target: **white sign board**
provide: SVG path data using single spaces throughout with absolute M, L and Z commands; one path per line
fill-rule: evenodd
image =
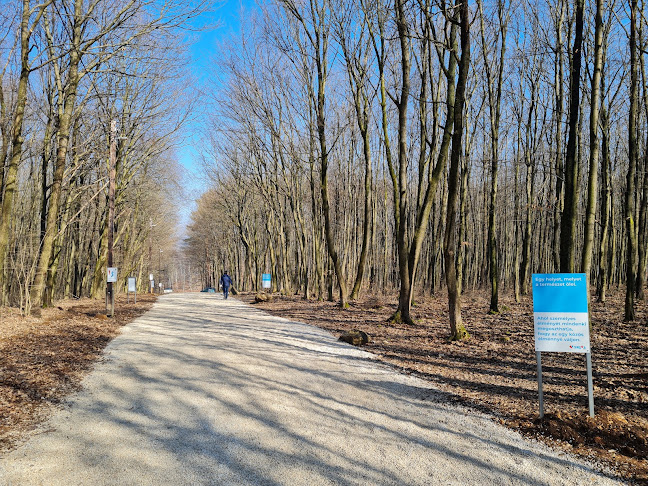
M 116 267 L 108 267 L 107 272 L 107 282 L 117 282 L 117 276 L 118 268 Z
M 534 274 L 532 278 L 534 317 L 535 348 L 537 352 L 557 352 L 590 353 L 589 320 L 587 298 L 587 286 L 585 274 Z
M 136 278 L 134 277 L 129 277 L 128 280 L 128 292 L 136 292 Z
M 266 273 L 262 274 L 262 286 L 264 289 L 268 289 L 271 288 L 271 274 L 264 274 Z
M 154 280 L 154 276 L 153 274 L 149 274 L 149 280 L 152 281 Z

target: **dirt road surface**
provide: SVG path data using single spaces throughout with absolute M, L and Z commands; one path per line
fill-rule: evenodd
M 369 353 L 340 342 L 325 330 L 267 315 L 238 301 L 211 294 L 172 294 L 161 297 L 152 310 L 132 323 L 107 347 L 105 359 L 89 374 L 79 393 L 17 449 L 0 457 L 0 485 L 478 485 L 514 484 L 535 485 L 620 485 L 573 458 L 528 441 L 477 412 L 445 403 L 442 395 L 418 378 L 402 375 L 375 361 Z

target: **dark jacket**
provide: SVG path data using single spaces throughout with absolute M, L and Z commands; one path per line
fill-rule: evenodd
M 220 282 L 223 287 L 230 287 L 232 283 L 232 281 L 231 277 L 227 274 L 223 274 L 221 277 Z

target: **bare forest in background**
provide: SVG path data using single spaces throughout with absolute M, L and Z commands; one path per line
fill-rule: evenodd
M 173 152 L 178 143 L 178 131 L 192 110 L 182 81 L 188 60 L 181 27 L 205 10 L 204 2 L 124 0 L 76 0 L 69 2 L 53 0 L 3 2 L 0 24 L 0 305 L 19 306 L 26 315 L 52 303 L 52 299 L 104 296 L 106 284 L 110 126 L 116 124 L 114 261 L 124 282 L 126 276 L 137 276 L 142 290 L 149 288 L 149 273 L 160 274 L 162 257 L 167 263 L 172 254 L 178 214 L 181 173 Z
M 645 299 L 648 225 L 648 91 L 645 66 L 648 53 L 648 22 L 644 0 L 478 0 L 472 1 L 396 0 L 392 3 L 369 0 L 281 0 L 246 15 L 241 35 L 222 46 L 214 72 L 213 109 L 209 130 L 211 151 L 206 167 L 212 182 L 193 214 L 186 246 L 206 285 L 215 285 L 222 270 L 229 269 L 239 289 L 259 290 L 262 272 L 273 274 L 272 291 L 338 301 L 343 307 L 362 292 L 399 294 L 399 303 L 393 319 L 410 323 L 413 298 L 448 291 L 451 333 L 457 340 L 468 335 L 461 318 L 461 292 L 467 289 L 490 293 L 490 312 L 498 313 L 501 291 L 520 297 L 530 292 L 531 273 L 587 272 L 593 298 L 603 302 L 610 286 L 626 291 L 625 319 L 634 320 L 635 299 Z
M 198 202 L 182 248 L 177 246 L 182 171 L 174 158 L 181 128 L 195 111 L 184 36 L 186 26 L 209 7 L 204 3 L 121 0 L 25 1 L 6 3 L 0 21 L 0 305 L 18 306 L 27 314 L 60 298 L 104 295 L 107 256 L 109 149 L 111 121 L 117 124 L 116 157 L 115 263 L 122 277 L 137 276 L 142 290 L 148 288 L 148 273 L 166 284 L 185 282 L 199 273 L 204 286 L 216 285 L 221 271 L 230 269 L 239 290 L 258 290 L 263 272 L 273 274 L 273 291 L 339 301 L 344 307 L 363 292 L 398 294 L 394 320 L 412 322 L 412 303 L 419 296 L 448 291 L 450 332 L 458 340 L 468 335 L 461 318 L 461 293 L 467 289 L 489 292 L 491 313 L 499 312 L 499 294 L 528 295 L 532 272 L 586 272 L 595 298 L 603 301 L 610 286 L 625 290 L 625 320 L 634 320 L 635 299 L 644 299 L 648 246 L 648 90 L 646 81 L 647 23 L 645 0 L 525 0 L 425 1 L 322 0 L 269 2 L 242 14 L 241 34 L 229 37 L 215 54 L 208 101 L 206 169 L 211 186 Z

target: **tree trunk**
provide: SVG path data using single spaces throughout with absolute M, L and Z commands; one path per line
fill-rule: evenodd
M 0 153 L 0 210 L 2 209 L 5 180 L 5 171 L 9 153 L 9 148 L 11 140 L 10 125 L 7 119 L 7 101 L 4 95 L 4 90 L 0 89 L 0 138 L 1 142 Z M 0 72 L 0 87 L 5 85 L 4 75 Z M 0 286 L 2 283 L 2 278 L 0 275 Z M 0 221 L 2 218 L 2 214 L 0 211 Z M 1 301 L 0 305 L 4 305 Z
M 564 98 L 563 83 L 563 24 L 565 13 L 565 0 L 558 0 L 560 10 L 556 24 L 555 71 L 555 79 L 554 83 L 555 89 L 555 129 L 555 137 L 554 141 L 555 147 L 555 162 L 556 182 L 554 206 L 553 251 L 554 269 L 560 269 L 560 229 L 561 217 L 564 201 L 563 197 L 564 169 L 562 150 L 563 141 L 562 134 L 563 102 Z
M 351 54 L 346 38 L 342 32 L 341 39 L 342 47 L 346 62 L 350 89 L 352 93 L 356 117 L 356 122 L 362 138 L 364 165 L 365 172 L 364 177 L 364 215 L 362 229 L 362 245 L 360 254 L 357 264 L 356 276 L 350 296 L 351 301 L 357 299 L 362 285 L 370 244 L 372 228 L 372 194 L 373 186 L 372 163 L 370 140 L 370 129 L 369 122 L 370 106 L 366 84 L 366 60 L 360 60 L 364 51 L 357 54 Z M 343 26 L 340 31 L 344 32 Z
M 83 0 L 75 0 L 74 9 L 74 18 L 75 18 L 71 49 L 69 55 L 69 61 L 67 81 L 63 92 L 59 93 L 60 101 L 56 159 L 50 192 L 50 198 L 46 220 L 46 231 L 42 241 L 35 275 L 30 294 L 32 305 L 38 307 L 42 305 L 47 272 L 57 234 L 57 221 L 62 193 L 62 185 L 69 143 L 73 115 L 76 104 L 77 88 L 80 80 L 79 65 L 82 54 L 79 49 L 82 35 L 82 21 L 81 23 Z
M 580 108 L 580 85 L 582 50 L 583 32 L 583 22 L 584 0 L 575 0 L 575 33 L 570 70 L 570 97 L 569 130 L 565 162 L 564 205 L 561 221 L 560 248 L 560 272 L 565 273 L 573 273 L 575 268 L 576 229 L 577 219 L 579 190 L 578 185 L 578 178 L 579 162 L 577 154 L 579 136 L 578 131 Z
M 456 340 L 467 339 L 469 336 L 462 322 L 460 294 L 458 292 L 456 272 L 456 207 L 458 191 L 460 160 L 463 149 L 462 144 L 465 94 L 467 78 L 470 62 L 470 41 L 469 28 L 470 24 L 468 2 L 457 2 L 454 7 L 459 9 L 459 14 L 461 53 L 455 99 L 454 112 L 454 128 L 448 180 L 448 196 L 446 225 L 444 241 L 444 253 L 446 273 L 446 282 L 448 290 L 451 339 Z
M 612 180 L 610 163 L 611 163 L 609 144 L 609 122 L 606 108 L 602 106 L 601 113 L 601 125 L 602 138 L 601 147 L 602 153 L 601 170 L 601 177 L 602 181 L 601 190 L 601 229 L 599 253 L 599 278 L 597 284 L 597 300 L 600 302 L 606 302 L 606 295 L 609 279 L 609 259 L 610 231 L 612 204 L 611 189 Z
M 311 141 L 309 145 L 310 188 L 311 190 L 311 208 L 313 220 L 312 241 L 313 239 L 313 257 L 315 261 L 317 297 L 319 301 L 323 300 L 324 274 L 323 261 L 320 249 L 321 233 L 321 228 L 318 208 L 316 198 L 316 189 L 314 169 L 314 142 L 311 130 L 310 134 Z
M 327 15 L 322 12 L 318 12 L 320 24 L 316 26 L 313 41 L 315 52 L 314 58 L 317 69 L 317 87 L 315 108 L 320 154 L 320 186 L 322 201 L 322 210 L 324 218 L 324 230 L 328 253 L 331 259 L 338 282 L 339 294 L 339 305 L 345 309 L 348 305 L 348 295 L 346 279 L 343 273 L 342 263 L 337 252 L 332 228 L 328 181 L 329 148 L 327 143 L 326 130 L 326 85 L 328 73 L 328 59 L 327 52 L 328 48 L 327 29 L 321 17 Z
M 648 150 L 644 153 L 643 160 L 643 170 L 644 174 L 642 184 L 642 193 L 639 208 L 639 217 L 637 227 L 638 239 L 637 243 L 638 247 L 638 251 L 637 270 L 635 286 L 637 300 L 645 301 L 646 270 L 648 265 L 648 250 L 646 247 L 648 243 L 648 178 L 645 171 L 648 171 Z
M 421 89 L 419 114 L 420 120 L 422 146 L 420 150 L 419 165 L 419 179 L 417 208 L 412 240 L 409 249 L 408 263 L 410 288 L 409 293 L 410 300 L 407 306 L 411 306 L 415 278 L 424 239 L 427 233 L 433 203 L 436 196 L 438 185 L 446 169 L 451 144 L 454 119 L 455 91 L 456 91 L 455 78 L 457 61 L 456 56 L 449 56 L 448 65 L 446 71 L 446 120 L 436 162 L 433 168 L 426 169 L 430 164 L 434 151 L 432 147 L 428 156 L 425 146 L 427 142 L 427 107 L 428 101 L 427 90 Z M 451 49 L 456 53 L 457 45 L 457 26 L 452 23 L 449 41 Z M 426 84 L 429 77 L 432 84 L 428 66 L 430 62 L 426 62 L 421 82 Z M 424 176 L 427 170 L 429 175 L 426 182 Z M 429 24 L 434 20 L 428 19 Z M 428 40 L 433 43 L 433 38 Z
M 467 239 L 467 219 L 466 204 L 468 196 L 469 174 L 469 168 L 468 164 L 469 156 L 469 150 L 466 150 L 461 165 L 461 181 L 459 201 L 459 244 L 457 262 L 457 291 L 460 296 L 462 294 L 464 277 L 466 269 L 466 255 L 468 250 Z
M 599 140 L 598 132 L 599 128 L 600 94 L 601 76 L 603 61 L 603 23 L 602 18 L 603 0 L 596 0 L 594 62 L 594 70 L 591 85 L 590 120 L 590 150 L 588 191 L 582 261 L 582 272 L 586 274 L 587 282 L 590 283 L 594 236 L 594 229 L 598 191 L 598 174 Z M 588 286 L 588 297 L 589 295 L 589 284 Z
M 35 21 L 30 25 L 30 19 L 31 9 L 29 0 L 22 0 L 22 13 L 20 27 L 20 71 L 12 127 L 12 145 L 11 154 L 3 182 L 4 186 L 0 188 L 4 190 L 0 215 L 0 290 L 3 294 L 7 280 L 6 257 L 10 234 L 18 181 L 18 167 L 22 157 L 24 140 L 23 129 L 25 110 L 27 103 L 29 75 L 31 71 L 29 63 L 30 49 L 30 39 L 36 25 L 45 11 L 51 0 L 38 6 L 38 10 Z
M 514 250 L 514 260 L 513 264 L 514 274 L 514 297 L 516 303 L 520 303 L 521 297 L 520 266 L 520 249 L 518 243 L 520 239 L 520 226 L 519 222 L 520 216 L 520 206 L 519 183 L 521 139 L 521 124 L 518 122 L 517 137 L 517 145 L 514 163 L 514 214 L 513 218 L 515 227 L 513 244 Z
M 635 222 L 635 207 L 636 173 L 638 157 L 637 134 L 638 94 L 637 23 L 637 0 L 629 0 L 631 17 L 630 26 L 630 88 L 629 92 L 630 102 L 628 129 L 628 152 L 629 158 L 626 185 L 625 217 L 626 225 L 627 250 L 626 261 L 626 293 L 624 321 L 631 321 L 635 320 L 634 300 L 636 277 L 637 255 L 637 238 Z
M 409 266 L 409 248 L 407 232 L 408 202 L 408 167 L 407 156 L 408 112 L 410 84 L 411 58 L 410 45 L 411 45 L 409 29 L 405 11 L 405 0 L 396 0 L 396 21 L 400 50 L 401 89 L 400 97 L 397 101 L 398 121 L 398 158 L 397 191 L 398 207 L 397 241 L 400 288 L 398 308 L 394 320 L 412 324 L 413 320 L 410 314 L 411 296 L 411 290 Z
M 320 150 L 321 166 L 320 181 L 322 201 L 322 209 L 324 217 L 325 229 L 325 235 L 329 256 L 332 262 L 338 282 L 339 288 L 339 305 L 343 308 L 348 307 L 346 282 L 343 274 L 341 262 L 335 248 L 335 244 L 331 222 L 330 207 L 328 192 L 328 178 L 327 174 L 328 168 L 328 157 L 324 123 L 324 102 L 322 93 L 322 99 L 317 103 L 321 106 L 318 112 L 318 131 L 320 139 Z
M 362 246 L 357 268 L 356 277 L 350 299 L 357 299 L 361 288 L 369 249 L 369 243 L 371 239 L 372 219 L 372 190 L 373 186 L 372 163 L 370 147 L 370 140 L 368 124 L 368 116 L 369 104 L 365 94 L 364 97 L 364 107 L 362 115 L 364 119 L 360 128 L 363 141 L 363 151 L 365 164 L 364 187 L 364 215 L 362 233 Z
M 639 207 L 638 234 L 638 267 L 636 279 L 636 293 L 637 299 L 641 301 L 645 300 L 646 271 L 648 266 L 648 166 L 648 133 L 645 138 L 647 143 L 644 147 L 644 151 L 642 159 L 643 164 L 642 191 Z M 640 54 L 639 59 L 641 69 L 642 89 L 644 109 L 648 115 L 648 88 L 646 84 L 647 80 L 646 76 L 645 67 L 644 56 Z M 643 40 L 640 40 L 641 45 Z
M 485 35 L 483 5 L 480 0 L 479 4 L 481 13 L 480 18 L 481 28 L 482 50 L 484 60 L 490 117 L 491 164 L 490 169 L 491 182 L 488 217 L 488 242 L 487 246 L 489 266 L 489 275 L 491 287 L 491 296 L 489 313 L 499 313 L 498 303 L 499 297 L 499 275 L 500 271 L 498 259 L 497 226 L 496 219 L 498 184 L 499 156 L 499 130 L 501 110 L 501 97 L 506 46 L 507 21 L 503 3 L 499 0 L 498 5 L 499 33 L 500 49 L 497 78 L 494 78 L 487 56 L 487 45 Z

